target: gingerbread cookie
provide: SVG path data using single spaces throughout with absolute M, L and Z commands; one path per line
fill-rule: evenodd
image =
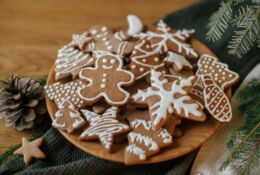
M 216 60 L 218 59 L 214 57 L 206 54 L 205 54 L 201 56 L 198 62 L 198 69 L 196 73 L 197 75 L 201 75 L 210 74 L 213 79 L 223 90 L 231 86 L 236 83 L 239 79 L 239 75 L 229 69 L 227 64 L 222 63 Z
M 90 39 L 91 38 L 87 36 L 87 32 L 80 35 L 73 34 L 72 40 L 69 44 L 58 50 L 58 53 L 57 58 L 55 62 L 55 70 L 56 74 L 55 75 L 55 79 L 58 80 L 65 78 L 66 78 L 72 75 L 73 80 L 74 79 L 78 77 L 78 74 L 81 68 L 93 65 L 95 61 L 93 57 L 88 53 L 86 53 L 82 50 L 89 44 Z
M 204 102 L 203 91 L 204 88 L 203 83 L 201 77 L 202 76 L 195 76 L 194 82 L 193 85 L 191 92 L 189 92 L 189 95 L 195 100 L 202 106 L 204 106 Z
M 44 86 L 46 94 L 50 99 L 51 100 L 53 100 L 58 107 L 66 100 L 68 100 L 73 103 L 73 105 L 79 108 L 82 108 L 86 106 L 85 100 L 80 97 L 78 92 L 79 88 L 82 88 L 86 86 L 86 84 L 80 80 L 77 80 L 73 81 L 63 84 L 59 82 L 49 85 Z
M 192 68 L 192 66 L 186 59 L 183 55 L 180 55 L 173 52 L 169 51 L 163 61 L 164 61 L 165 64 L 171 65 L 174 69 L 175 70 L 178 72 L 184 69 L 189 70 L 193 69 Z
M 160 57 L 160 54 L 155 51 L 151 46 L 151 44 L 149 41 L 145 40 L 140 40 L 135 47 L 130 58 L 131 58 L 131 62 L 129 66 L 130 67 L 130 71 L 135 75 L 135 79 L 137 80 L 142 78 L 148 75 L 149 74 L 151 69 L 155 69 L 155 70 L 164 66 Z
M 53 127 L 69 132 L 67 133 L 71 133 L 73 132 L 77 129 L 81 127 L 86 123 L 84 119 L 81 116 L 81 115 L 71 102 L 68 100 L 66 100 L 60 104 L 59 109 L 55 114 L 56 119 L 53 120 L 52 125 Z
M 94 43 L 94 50 L 100 51 L 98 50 L 107 51 L 108 51 L 116 54 L 122 56 L 126 55 L 131 53 L 134 47 L 135 43 L 135 41 L 130 39 L 126 32 L 125 32 L 121 30 L 113 32 L 113 30 L 107 26 L 102 25 L 98 26 L 94 26 L 89 30 L 93 39 Z
M 131 128 L 127 125 L 122 123 L 117 120 L 118 107 L 114 107 L 112 106 L 101 115 L 95 113 L 88 110 L 81 110 L 86 119 L 89 123 L 89 127 L 80 135 L 80 139 L 83 140 L 92 140 L 99 139 L 102 144 L 107 151 L 110 152 L 112 147 L 113 141 L 113 136 L 123 133 L 128 132 Z
M 152 128 L 152 123 L 153 122 L 140 119 L 136 119 L 132 121 L 131 120 L 130 126 L 134 129 L 128 134 L 128 138 L 129 144 L 125 150 L 125 164 L 128 165 L 138 164 L 138 163 L 142 162 L 148 158 L 148 157 L 153 155 L 159 152 L 161 148 L 166 147 L 172 144 L 172 136 L 169 134 L 167 130 L 162 128 L 155 132 Z
M 22 146 L 13 153 L 15 155 L 23 155 L 24 162 L 27 167 L 29 164 L 33 159 L 34 158 L 40 159 L 44 159 L 46 156 L 40 149 L 41 144 L 42 146 L 43 140 L 42 138 L 39 138 L 31 142 L 29 142 L 29 140 L 24 137 L 22 137 Z
M 221 122 L 228 122 L 231 120 L 232 116 L 232 110 L 231 105 L 228 98 L 221 88 L 214 82 L 213 78 L 209 75 L 203 75 L 201 76 L 204 88 L 203 93 L 204 99 L 204 103 L 206 108 L 211 115 L 216 119 Z
M 191 77 L 187 79 L 172 81 L 174 82 L 168 82 L 168 80 L 163 77 L 162 73 L 151 70 L 151 87 L 145 90 L 140 90 L 134 95 L 131 98 L 133 102 L 141 104 L 145 104 L 149 106 L 150 114 L 153 125 L 156 129 L 160 128 L 165 122 L 169 114 L 173 114 L 174 113 L 182 117 L 189 119 L 200 121 L 204 121 L 206 117 L 199 105 L 193 100 L 188 95 L 187 88 L 192 88 L 192 81 L 195 77 Z
M 183 55 L 188 58 L 193 59 L 197 59 L 198 57 L 198 53 L 192 48 L 190 44 L 186 43 L 187 39 L 191 37 L 191 35 L 196 31 L 192 30 L 185 30 L 187 29 L 179 30 L 174 30 L 167 26 L 167 25 L 164 21 L 160 20 L 157 24 L 156 30 L 147 31 L 146 33 L 142 33 L 138 35 L 140 37 L 149 39 L 152 44 L 152 47 L 158 52 L 163 54 L 168 52 L 169 50 L 180 54 Z
M 88 105 L 94 104 L 98 101 L 103 97 L 108 104 L 113 105 L 122 105 L 126 103 L 129 97 L 129 93 L 122 89 L 122 86 L 129 86 L 134 83 L 134 75 L 130 72 L 122 69 L 122 60 L 117 56 L 107 52 L 97 59 L 96 63 L 94 68 L 90 67 L 82 69 L 80 73 L 80 79 L 85 82 L 89 84 L 79 90 L 79 94 L 81 98 L 85 100 Z

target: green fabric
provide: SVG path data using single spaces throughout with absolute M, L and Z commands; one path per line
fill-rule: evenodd
M 70 175 L 75 174 L 85 174 L 89 175 L 104 174 L 110 174 L 129 175 L 127 174 L 144 175 L 148 174 L 153 175 L 163 174 L 170 175 L 178 175 L 187 174 L 188 171 L 197 152 L 196 151 L 180 158 L 162 163 L 147 165 L 140 165 L 127 167 L 125 165 L 100 159 L 83 152 L 75 147 L 63 138 L 61 134 L 56 129 L 50 128 L 47 133 L 43 136 L 44 140 L 44 144 L 41 149 L 46 153 L 48 159 L 42 160 L 34 160 L 31 165 L 25 168 L 22 158 L 18 157 L 11 160 L 4 164 L 0 168 L 0 174 L 59 174 L 66 174 Z M 212 12 L 217 10 L 219 1 L 203 1 L 193 6 L 166 16 L 164 20 L 171 26 L 177 28 L 195 28 L 196 32 L 195 37 L 204 43 L 212 49 L 222 61 L 230 65 L 230 68 L 240 74 L 242 80 L 247 74 L 260 60 L 259 49 L 255 48 L 242 59 L 235 58 L 227 53 L 227 42 L 230 38 L 232 29 L 225 33 L 221 41 L 215 44 L 209 43 L 205 40 L 205 34 L 207 30 L 205 27 L 209 17 Z

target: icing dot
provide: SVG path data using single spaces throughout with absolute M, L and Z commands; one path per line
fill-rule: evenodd
M 107 41 L 109 39 L 107 37 L 103 37 L 102 40 L 103 41 Z
M 110 43 L 111 42 L 107 41 L 105 43 L 106 46 L 110 45 Z
M 155 57 L 154 60 L 155 62 L 159 62 L 159 58 L 157 57 Z
M 219 68 L 221 66 L 218 65 L 215 67 Z
M 103 78 L 102 81 L 103 83 L 106 82 L 106 79 Z
M 107 73 L 103 73 L 103 77 L 107 77 Z
M 115 59 L 111 59 L 110 62 L 112 64 L 113 64 L 117 61 Z
M 226 73 L 227 72 L 222 72 L 222 75 L 225 75 Z
M 204 72 L 206 73 L 207 71 L 205 68 Z
M 134 69 L 136 68 L 136 65 L 131 65 L 131 68 Z
M 232 74 L 229 74 L 229 77 L 232 77 Z
M 147 60 L 145 59 L 141 60 L 145 63 Z
M 144 71 L 144 68 L 141 68 L 139 69 L 141 73 L 142 72 Z
M 102 27 L 102 29 L 101 29 L 103 32 L 107 31 L 107 27 Z
M 90 32 L 94 35 L 97 34 L 97 30 L 93 30 Z
M 112 49 L 112 46 L 108 46 L 107 49 L 110 50 Z
M 227 78 L 223 77 L 221 78 L 224 80 Z
M 104 63 L 107 63 L 107 59 L 103 58 L 105 59 L 102 59 L 103 64 Z
M 105 84 L 100 84 L 102 85 L 99 87 L 104 88 L 107 86 Z
M 146 45 L 146 48 L 150 48 L 150 45 Z
M 208 65 L 203 66 L 206 68 L 208 68 Z

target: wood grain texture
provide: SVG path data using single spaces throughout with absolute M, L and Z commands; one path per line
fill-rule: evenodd
M 126 24 L 125 16 L 130 13 L 138 15 L 147 25 L 163 17 L 168 13 L 181 9 L 196 2 L 198 0 L 187 0 L 183 1 L 177 0 L 167 0 L 163 1 L 153 0 L 76 0 L 46 0 L 42 1 L 28 0 L 1 0 L 0 3 L 0 57 L 0 79 L 4 78 L 11 73 L 15 73 L 27 76 L 37 77 L 48 74 L 56 56 L 57 50 L 63 45 L 69 41 L 72 33 L 80 33 L 89 27 L 96 24 L 107 24 L 111 26 L 117 26 Z M 12 146 L 21 142 L 21 136 L 29 137 L 30 132 L 18 132 L 10 128 L 5 128 L 4 121 L 0 120 L 0 154 Z
M 200 147 L 203 143 L 215 133 L 221 124 L 209 116 L 205 122 L 198 122 L 183 120 L 182 125 L 181 123 L 181 128 L 184 133 L 182 137 L 174 139 L 172 145 L 164 149 L 158 154 L 141 163 L 156 163 L 173 159 L 184 155 L 191 152 L 196 149 Z M 108 160 L 124 163 L 124 149 L 127 145 L 127 143 L 119 144 L 114 144 L 112 148 L 113 148 L 113 154 L 107 152 L 99 142 L 88 142 L 79 140 L 80 132 L 76 132 L 72 134 L 59 130 L 64 137 L 73 144 L 77 147 L 86 152 L 101 158 Z M 191 41 L 192 48 L 193 46 L 199 54 L 208 54 L 214 56 L 215 54 L 211 52 L 208 48 L 197 40 L 193 39 Z M 49 113 L 52 119 L 55 119 L 55 113 L 57 112 L 57 108 L 56 104 L 47 97 L 46 98 L 46 102 Z M 56 82 L 55 79 L 54 65 L 50 72 L 48 79 L 47 84 L 52 84 Z

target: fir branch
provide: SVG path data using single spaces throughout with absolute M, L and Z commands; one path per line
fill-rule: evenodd
M 234 35 L 229 43 L 228 49 L 229 48 L 230 49 L 229 52 L 231 54 L 240 57 L 245 54 L 253 47 L 257 40 L 258 35 L 260 30 L 259 22 L 258 21 L 259 15 L 254 15 L 250 18 L 244 18 L 245 20 L 240 26 L 241 29 L 237 31 L 235 31 L 235 35 Z
M 226 145 L 228 149 L 228 154 L 221 166 L 220 169 L 224 170 L 228 167 L 232 169 L 232 171 L 239 175 L 244 174 L 250 174 L 253 168 L 259 164 L 260 156 L 260 150 L 259 146 L 260 142 L 260 81 L 253 79 L 245 88 L 238 91 L 238 95 L 236 96 L 241 102 L 242 106 L 239 107 L 239 109 L 244 115 L 245 119 L 244 124 L 235 131 L 233 129 Z
M 42 85 L 40 86 L 44 86 L 46 84 L 48 76 L 42 76 L 44 77 L 40 77 L 38 80 L 38 82 Z
M 244 8 L 243 5 L 240 9 L 239 7 L 238 14 L 234 16 L 233 20 L 231 22 L 233 26 L 238 26 L 236 27 L 243 26 L 247 23 L 245 22 L 254 15 L 254 10 L 247 5 Z
M 232 0 L 231 0 L 227 2 L 222 2 L 220 3 L 220 7 L 217 12 L 213 13 L 209 20 L 210 21 L 207 26 L 207 27 L 209 30 L 206 35 L 207 35 L 206 39 L 214 42 L 221 39 L 222 36 L 228 27 L 229 21 L 231 20 L 232 16 L 232 7 L 231 9 Z

